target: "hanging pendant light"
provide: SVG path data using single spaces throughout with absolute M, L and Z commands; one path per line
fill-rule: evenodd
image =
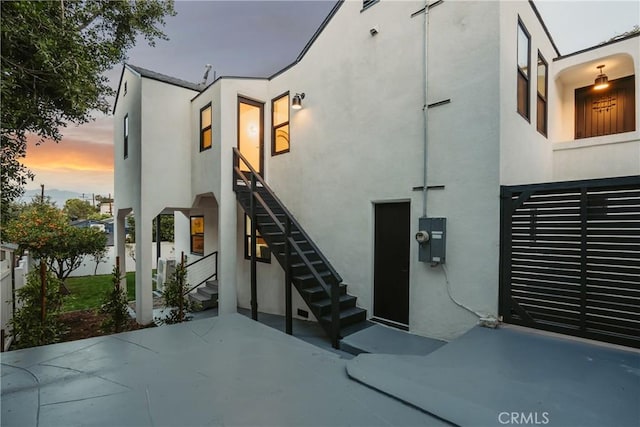
M 600 73 L 596 78 L 594 84 L 594 90 L 601 90 L 606 88 L 609 87 L 609 84 L 607 75 L 603 73 L 602 69 L 606 66 L 604 65 L 600 65 L 596 67 L 598 68 Z

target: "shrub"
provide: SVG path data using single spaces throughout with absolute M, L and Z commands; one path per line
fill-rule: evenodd
M 24 348 L 54 343 L 59 341 L 61 336 L 65 331 L 59 317 L 64 298 L 60 290 L 62 283 L 55 275 L 48 271 L 46 275 L 45 298 L 45 314 L 43 322 L 41 309 L 42 305 L 42 297 L 40 271 L 34 270 L 28 274 L 26 285 L 16 291 L 16 299 L 21 305 L 11 321 L 12 333 L 15 340 L 14 347 L 19 348 Z
M 187 273 L 186 266 L 186 257 L 177 265 L 174 273 L 164 286 L 163 292 L 163 296 L 165 304 L 165 308 L 170 308 L 168 315 L 164 318 L 156 318 L 160 323 L 169 324 L 179 323 L 190 320 L 192 318 L 189 313 L 198 309 L 200 305 L 189 300 L 186 294 L 189 285 L 186 280 Z
M 101 330 L 106 333 L 118 333 L 126 330 L 130 319 L 128 309 L 127 294 L 120 288 L 120 281 L 124 278 L 121 274 L 118 262 L 115 263 L 112 274 L 112 288 L 105 293 L 99 312 L 108 316 L 101 325 Z

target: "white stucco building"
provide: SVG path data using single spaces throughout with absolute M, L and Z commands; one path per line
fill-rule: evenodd
M 130 65 L 123 67 L 115 109 L 115 184 L 116 246 L 121 259 L 125 259 L 124 218 L 133 211 L 136 226 L 136 313 L 142 324 L 152 321 L 152 252 L 146 251 L 152 239 L 151 221 L 159 214 L 175 214 L 175 253 L 185 252 L 191 261 L 216 252 L 220 312 L 251 307 L 250 229 L 233 187 L 243 181 L 234 171 L 233 148 L 238 148 L 318 247 L 362 309 L 355 317 L 374 318 L 424 336 L 451 339 L 465 332 L 482 318 L 499 318 L 501 186 L 640 175 L 639 86 L 635 74 L 640 62 L 639 34 L 561 57 L 532 2 L 433 1 L 426 14 L 423 1 L 340 1 L 293 64 L 265 78 L 220 77 L 205 88 Z M 286 310 L 285 273 L 276 258 L 277 247 L 261 248 L 270 242 L 268 226 L 260 223 L 264 236 L 258 240 L 256 301 L 261 312 L 284 314 Z M 446 219 L 446 258 L 421 262 L 420 245 L 414 240 L 422 217 Z M 293 316 L 315 313 L 301 292 L 293 291 Z M 610 84 L 605 96 L 592 90 L 601 64 Z M 290 108 L 295 99 L 302 109 Z M 295 286 L 305 289 L 302 279 Z

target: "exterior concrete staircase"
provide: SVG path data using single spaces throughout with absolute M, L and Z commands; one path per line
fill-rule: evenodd
M 218 306 L 218 284 L 217 280 L 207 280 L 205 284 L 197 288 L 188 294 L 188 299 L 201 305 L 201 309 L 213 308 Z

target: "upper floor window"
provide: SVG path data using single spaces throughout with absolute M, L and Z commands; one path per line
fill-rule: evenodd
M 198 255 L 204 255 L 204 216 L 190 216 L 190 232 L 191 240 L 190 247 L 191 253 Z
M 289 94 L 288 92 L 273 100 L 272 101 L 272 155 L 275 155 L 289 152 L 290 148 L 289 115 Z
M 522 116 L 528 120 L 530 116 L 529 105 L 530 81 L 530 36 L 523 23 L 518 19 L 517 38 L 517 110 Z
M 200 151 L 202 151 L 211 148 L 212 144 L 212 107 L 210 103 L 204 107 L 200 111 Z
M 127 81 L 125 81 L 124 84 L 124 92 L 123 96 L 125 96 L 127 93 Z
M 635 75 L 613 80 L 609 80 L 609 86 L 604 89 L 597 90 L 592 86 L 583 87 L 575 90 L 575 139 L 600 136 L 632 131 L 636 130 L 635 119 Z
M 537 66 L 537 113 L 536 117 L 537 123 L 537 131 L 546 136 L 547 134 L 547 118 L 548 114 L 547 109 L 547 75 L 548 65 L 541 53 L 538 51 Z
M 123 122 L 124 128 L 123 134 L 124 138 L 124 158 L 126 159 L 128 156 L 128 147 L 129 127 L 129 121 L 128 114 L 124 116 L 124 124 Z

